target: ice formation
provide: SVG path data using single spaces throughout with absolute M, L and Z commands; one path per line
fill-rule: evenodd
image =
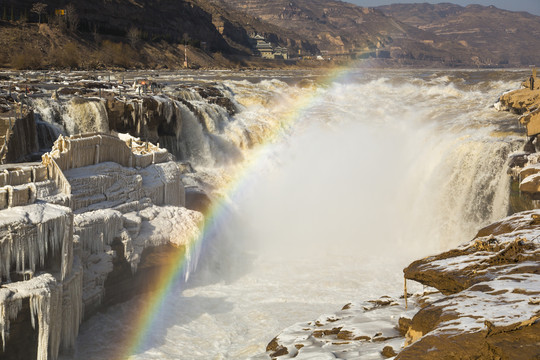
M 60 350 L 67 351 L 73 348 L 85 312 L 99 307 L 105 296 L 105 281 L 113 269 L 113 260 L 119 256 L 111 247 L 116 240 L 123 245 L 123 256 L 135 273 L 143 250 L 150 247 L 168 244 L 188 248 L 199 235 L 203 219 L 200 213 L 183 208 L 185 197 L 179 169 L 166 150 L 125 135 L 121 137 L 96 133 L 68 138 L 60 137 L 51 152 L 44 155 L 42 164 L 20 169 L 8 169 L 0 174 L 0 252 L 0 329 L 3 351 L 9 343 L 10 325 L 24 307 L 24 302 L 28 300 L 32 325 L 38 332 L 37 359 L 56 359 Z
M 28 272 L 35 273 L 37 269 L 42 269 L 45 265 L 45 260 L 49 254 L 61 251 L 62 255 L 61 275 L 61 280 L 67 275 L 68 265 L 71 260 L 71 255 L 68 251 L 69 244 L 69 230 L 72 220 L 72 215 L 69 209 L 53 204 L 41 203 L 7 209 L 2 211 L 0 218 L 0 254 L 2 254 L 2 262 L 0 268 L 0 278 L 10 281 L 10 272 L 24 273 Z

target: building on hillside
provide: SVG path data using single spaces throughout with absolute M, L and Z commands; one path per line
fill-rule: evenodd
M 258 34 L 256 34 L 251 36 L 251 42 L 253 49 L 254 55 L 259 56 L 263 58 L 270 59 L 288 59 L 288 49 L 284 47 L 279 47 L 274 48 L 271 43 L 267 41 L 264 37 Z
M 288 59 L 288 49 L 284 47 L 276 47 L 274 50 L 274 58 L 279 59 Z

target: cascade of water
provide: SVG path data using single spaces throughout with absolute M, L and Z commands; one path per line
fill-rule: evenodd
M 179 308 L 177 296 L 169 302 L 166 314 L 183 325 L 167 332 L 167 345 L 158 340 L 153 352 L 170 354 L 176 351 L 168 343 L 190 344 L 182 350 L 203 353 L 200 358 L 224 355 L 244 358 L 264 351 L 264 345 L 286 325 L 319 316 L 322 312 L 339 308 L 349 301 L 399 293 L 402 282 L 401 269 L 411 261 L 470 239 L 480 227 L 507 213 L 508 181 L 505 168 L 507 155 L 521 146 L 523 140 L 518 136 L 498 137 L 494 134 L 508 117 L 492 110 L 491 101 L 505 84 L 488 84 L 485 94 L 473 86 L 457 86 L 448 79 L 437 77 L 422 79 L 409 75 L 403 78 L 355 79 L 315 91 L 319 94 L 304 111 L 296 112 L 297 120 L 287 137 L 265 151 L 264 161 L 257 160 L 246 185 L 238 191 L 232 208 L 225 211 L 205 249 L 191 287 L 183 292 L 184 300 Z M 271 91 L 283 91 L 283 85 L 274 81 L 263 84 L 230 84 L 238 98 L 245 102 L 243 111 L 235 117 L 235 122 L 252 125 L 251 119 L 279 122 L 280 117 L 291 115 L 287 108 L 291 103 Z M 215 316 L 196 317 L 207 306 L 216 312 Z M 194 339 L 191 334 L 206 332 L 208 339 Z M 220 294 L 224 303 L 213 304 L 216 294 Z M 224 133 L 233 144 L 233 131 Z M 289 94 L 304 90 L 288 89 Z
M 32 105 L 37 115 L 38 119 L 47 123 L 56 128 L 58 133 L 76 134 L 86 132 L 94 132 L 99 131 L 108 132 L 109 128 L 107 112 L 104 99 L 90 98 L 81 98 L 75 97 L 67 101 L 63 99 L 42 98 L 31 99 Z
M 70 100 L 67 113 L 64 114 L 64 122 L 68 133 L 73 134 L 91 132 L 108 132 L 109 130 L 108 118 L 104 99 L 88 99 L 74 98 Z
M 195 91 L 181 88 L 175 105 L 176 117 L 182 120 L 177 146 L 182 157 L 200 168 L 223 166 L 237 154 L 247 160 L 250 176 L 236 191 L 231 204 L 212 220 L 218 225 L 189 261 L 185 275 L 191 279 L 163 302 L 165 316 L 156 322 L 164 328 L 150 335 L 148 353 L 135 354 L 135 358 L 167 356 L 172 357 L 187 353 L 202 359 L 216 357 L 245 358 L 264 352 L 265 344 L 283 328 L 295 322 L 314 318 L 326 311 L 334 311 L 349 301 L 396 294 L 402 287 L 402 268 L 410 261 L 470 239 L 478 228 L 506 214 L 508 182 L 505 172 L 506 155 L 521 146 L 522 139 L 512 135 L 497 137 L 495 132 L 508 130 L 504 122 L 509 118 L 491 108 L 492 101 L 510 83 L 487 81 L 482 86 L 461 82 L 458 76 L 404 72 L 386 74 L 359 74 L 329 86 L 294 87 L 276 80 L 266 80 L 255 84 L 244 81 L 227 81 L 227 96 L 232 96 L 240 112 L 231 118 L 208 103 Z M 115 318 L 114 309 L 92 320 L 79 343 L 79 358 L 115 353 L 111 333 L 95 334 L 93 328 L 116 328 L 123 319 Z M 287 134 L 272 145 L 255 152 L 242 151 L 273 134 L 275 129 L 288 125 Z M 302 109 L 292 108 L 302 96 L 312 99 Z

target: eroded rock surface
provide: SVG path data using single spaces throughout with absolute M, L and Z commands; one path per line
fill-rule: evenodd
M 531 110 L 531 108 L 537 108 L 540 102 L 540 89 L 531 90 L 527 88 L 523 88 L 505 93 L 500 97 L 499 101 L 496 105 L 497 109 L 503 111 L 510 111 L 517 114 L 523 114 Z

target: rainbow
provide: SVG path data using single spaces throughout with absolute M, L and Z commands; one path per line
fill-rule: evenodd
M 156 320 L 162 311 L 166 299 L 175 289 L 175 285 L 181 281 L 189 271 L 189 259 L 194 256 L 197 249 L 204 247 L 205 235 L 217 231 L 225 212 L 225 201 L 218 201 L 205 213 L 205 223 L 200 236 L 192 241 L 191 246 L 184 251 L 179 251 L 163 270 L 153 287 L 157 290 L 145 294 L 141 301 L 140 308 L 134 312 L 138 314 L 127 327 L 132 330 L 128 331 L 123 343 L 118 346 L 118 355 L 114 359 L 126 359 L 133 355 L 141 352 L 150 332 L 158 325 Z M 305 94 L 296 100 L 295 105 L 280 122 L 282 126 L 276 126 L 266 137 L 261 147 L 269 146 L 283 135 L 283 130 L 288 128 L 296 122 L 308 110 L 318 101 L 318 96 L 314 90 Z M 232 179 L 223 191 L 227 198 L 234 199 L 246 186 L 249 182 L 256 164 L 264 160 L 264 151 L 258 151 L 259 155 L 246 166 L 232 175 Z M 351 70 L 355 69 L 355 63 L 345 67 L 330 69 L 322 78 L 321 85 L 329 85 L 336 81 L 347 77 Z

